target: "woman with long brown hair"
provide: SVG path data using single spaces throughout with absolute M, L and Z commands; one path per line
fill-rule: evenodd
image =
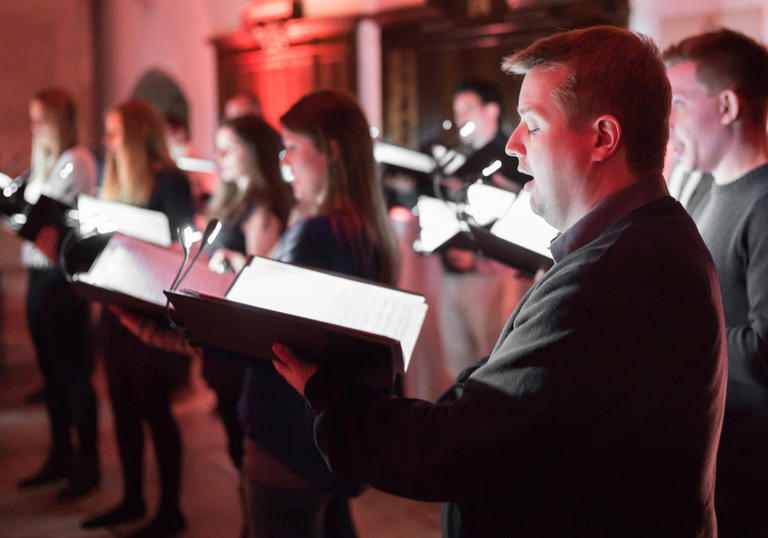
M 179 504 L 179 493 L 181 462 L 181 443 L 179 429 L 170 407 L 170 396 L 178 376 L 179 365 L 187 360 L 187 356 L 166 352 L 146 345 L 130 333 L 110 311 L 104 311 L 100 326 L 104 352 L 104 361 L 113 413 L 124 486 L 122 502 L 112 509 L 83 522 L 84 528 L 115 525 L 144 517 L 145 507 L 142 485 L 144 436 L 142 422 L 148 423 L 154 446 L 160 482 L 160 505 L 152 520 L 139 532 L 139 536 L 163 536 L 178 532 L 186 528 Z M 192 220 L 193 212 L 189 183 L 185 175 L 176 168 L 167 149 L 163 122 L 158 113 L 148 104 L 138 101 L 131 101 L 112 109 L 105 118 L 105 142 L 107 150 L 104 179 L 101 194 L 102 198 L 164 212 L 168 217 L 172 233 Z
M 229 265 L 236 273 L 243 267 L 249 255 L 268 256 L 286 227 L 293 200 L 290 188 L 284 180 L 280 171 L 279 156 L 282 146 L 279 133 L 261 118 L 253 115 L 245 115 L 224 121 L 218 128 L 215 138 L 216 160 L 219 173 L 219 183 L 208 208 L 207 217 L 219 219 L 222 223 L 221 230 L 212 246 L 216 249 L 210 260 L 210 267 L 217 271 Z M 206 347 L 203 359 L 203 377 L 216 394 L 218 405 L 217 410 L 225 427 L 229 454 L 235 467 L 241 469 L 243 442 L 242 426 L 237 411 L 237 402 L 242 392 L 244 371 L 246 362 L 221 349 Z
M 268 256 L 285 228 L 293 202 L 292 191 L 281 175 L 278 156 L 282 148 L 280 136 L 268 123 L 259 117 L 251 115 L 245 115 L 223 121 L 217 130 L 215 139 L 216 159 L 220 180 L 210 202 L 207 212 L 207 217 L 220 219 L 223 226 L 214 245 L 220 247 L 212 256 L 210 266 L 217 267 L 226 260 L 236 272 L 245 264 L 245 255 Z
M 90 377 L 93 365 L 90 311 L 88 303 L 72 292 L 60 268 L 30 242 L 22 246 L 22 262 L 29 270 L 27 305 L 28 325 L 44 381 L 45 404 L 51 427 L 51 446 L 47 460 L 41 470 L 18 483 L 20 488 L 35 487 L 62 479 L 68 479 L 68 485 L 59 492 L 59 500 L 69 500 L 84 495 L 98 486 L 100 479 L 97 450 L 97 403 Z M 96 187 L 97 171 L 95 160 L 87 148 L 77 145 L 76 110 L 70 93 L 58 88 L 40 90 L 31 100 L 29 109 L 32 137 L 31 165 L 24 189 L 24 200 L 33 205 L 43 195 L 72 205 L 79 193 L 92 194 Z M 72 444 L 72 429 L 77 434 L 77 448 Z
M 302 218 L 284 232 L 273 254 L 274 259 L 393 284 L 397 273 L 396 243 L 389 224 L 380 181 L 376 173 L 368 124 L 360 107 L 353 98 L 336 91 L 321 91 L 304 96 L 280 118 L 285 152 L 283 162 L 291 168 L 294 197 L 301 208 Z M 250 361 L 242 403 L 245 434 L 243 472 L 246 495 L 249 536 L 274 536 L 335 537 L 356 536 L 348 510 L 347 497 L 358 492 L 360 484 L 340 484 L 326 466 L 313 441 L 313 418 L 304 401 L 267 361 Z

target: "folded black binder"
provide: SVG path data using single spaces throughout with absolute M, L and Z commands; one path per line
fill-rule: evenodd
M 17 231 L 19 236 L 30 241 L 55 265 L 59 265 L 59 250 L 61 243 L 71 228 L 67 222 L 67 212 L 73 208 L 66 204 L 42 194 L 35 204 L 28 206 L 26 213 L 26 219 Z
M 24 213 L 29 204 L 24 199 L 23 194 L 25 189 L 25 185 L 22 180 L 10 181 L 5 183 L 0 192 L 0 219 L 17 231 L 20 225 L 14 217 Z
M 325 360 L 359 358 L 371 363 L 386 364 L 398 372 L 406 369 L 428 307 L 422 296 L 335 274 L 261 258 L 255 258 L 238 276 L 224 299 L 193 292 L 165 292 L 192 341 L 232 350 L 257 358 L 271 360 L 274 356 L 271 351 L 272 343 L 283 342 L 308 360 Z
M 495 260 L 505 265 L 516 268 L 522 273 L 532 276 L 540 269 L 548 269 L 555 263 L 552 258 L 501 238 L 490 231 L 470 224 L 470 235 L 473 248 L 488 258 Z
M 450 248 L 457 248 L 476 251 L 491 259 L 517 269 L 526 274 L 533 275 L 540 269 L 548 269 L 554 262 L 548 250 L 549 242 L 556 236 L 557 231 L 532 212 L 529 205 L 529 196 L 524 190 L 514 200 L 498 219 L 493 219 L 493 225 L 489 227 L 477 225 L 471 216 L 459 216 L 462 210 L 457 204 L 427 197 L 421 197 L 417 205 L 420 228 L 420 236 L 414 246 L 415 251 L 424 254 L 438 253 Z

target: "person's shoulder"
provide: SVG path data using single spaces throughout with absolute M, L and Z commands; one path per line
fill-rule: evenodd
M 305 218 L 297 222 L 286 230 L 286 233 L 289 233 L 295 237 L 300 238 L 310 237 L 311 238 L 319 238 L 327 236 L 331 236 L 333 232 L 333 228 L 331 220 L 328 215 L 319 215 Z
M 178 184 L 183 183 L 188 184 L 189 182 L 188 178 L 185 173 L 176 167 L 169 166 L 165 166 L 158 169 L 155 173 L 157 183 Z
M 658 199 L 639 208 L 615 222 L 593 241 L 581 249 L 573 262 L 588 266 L 593 265 L 592 270 L 602 278 L 607 278 L 605 274 L 619 272 L 628 278 L 632 275 L 645 281 L 650 275 L 662 275 L 671 272 L 700 272 L 703 276 L 712 266 L 711 257 L 694 223 L 683 207 L 669 196 Z
M 60 192 L 57 197 L 64 201 L 71 202 L 70 198 L 80 193 L 91 194 L 95 191 L 98 178 L 98 166 L 94 155 L 88 148 L 81 146 L 75 146 L 64 151 L 56 162 L 52 172 L 52 176 L 57 184 L 65 186 L 66 192 Z
M 768 172 L 765 177 L 762 178 L 762 181 L 754 182 L 754 184 L 748 195 L 745 196 L 747 199 L 749 211 L 753 213 L 768 214 L 766 210 L 768 207 Z
M 298 256 L 302 256 L 310 252 L 314 252 L 323 245 L 332 237 L 332 228 L 329 217 L 325 215 L 319 215 L 305 218 L 298 221 L 285 230 L 279 241 L 273 257 L 282 261 L 292 261 Z
M 158 169 L 154 172 L 155 176 L 155 186 L 154 191 L 156 195 L 162 196 L 168 193 L 174 194 L 179 193 L 188 193 L 191 189 L 190 183 L 186 174 L 177 168 L 173 167 L 163 167 Z
M 82 163 L 95 166 L 96 164 L 96 160 L 92 152 L 87 148 L 83 146 L 74 146 L 64 151 L 58 159 L 63 162 Z
M 757 190 L 749 200 L 747 208 L 743 215 L 743 227 L 748 235 L 758 238 L 763 238 L 768 237 L 768 185 L 763 189 Z M 768 176 L 765 181 L 768 183 Z
M 65 168 L 70 167 L 69 173 L 74 172 L 80 176 L 86 175 L 88 177 L 93 176 L 94 180 L 97 174 L 98 166 L 95 158 L 93 154 L 88 148 L 81 146 L 75 146 L 66 150 L 61 154 L 54 167 L 54 171 L 61 173 Z

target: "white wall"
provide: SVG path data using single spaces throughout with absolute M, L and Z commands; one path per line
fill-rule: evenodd
M 725 26 L 745 33 L 763 42 L 768 41 L 768 0 L 630 0 L 630 28 L 634 30 L 648 35 L 654 39 L 662 49 L 688 36 Z
M 33 94 L 44 87 L 58 86 L 70 91 L 78 106 L 78 121 L 80 140 L 84 145 L 93 145 L 97 142 L 95 134 L 96 119 L 90 105 L 94 100 L 93 55 L 93 43 L 91 37 L 91 10 L 89 0 L 26 0 L 22 1 L 0 0 L 0 170 L 15 176 L 29 167 L 30 139 L 28 105 Z
M 209 40 L 212 36 L 237 30 L 240 26 L 240 10 L 247 0 L 95 0 L 101 2 L 102 17 L 99 23 L 103 42 L 95 44 L 102 49 L 101 57 L 108 59 L 97 67 L 97 84 L 101 85 L 105 106 L 114 105 L 128 98 L 135 85 L 144 72 L 153 68 L 161 69 L 173 77 L 185 93 L 189 103 L 192 140 L 201 157 L 211 157 L 213 133 L 217 123 L 217 92 L 215 51 Z M 395 8 L 424 4 L 427 0 L 303 0 L 304 15 L 314 17 L 358 15 Z M 358 64 L 370 67 L 378 62 L 377 50 L 370 47 L 362 47 Z M 381 97 L 367 92 L 363 99 L 374 123 L 380 115 L 380 107 L 376 110 L 375 101 Z M 377 31 L 369 26 L 363 37 L 363 42 Z M 100 116 L 105 111 L 97 111 Z
M 406 7 L 410 7 L 427 4 L 427 0 L 303 0 L 304 16 L 311 17 L 321 17 L 366 14 Z
M 216 98 L 214 49 L 206 41 L 213 32 L 211 14 L 206 0 L 166 0 L 144 1 L 108 0 L 103 2 L 100 26 L 101 43 L 95 45 L 101 49 L 102 64 L 97 66 L 96 80 L 101 84 L 104 104 L 107 108 L 128 99 L 141 76 L 149 69 L 158 68 L 172 76 L 186 95 L 190 108 L 190 128 L 193 142 L 203 155 L 210 156 L 212 149 L 212 134 L 216 124 L 215 109 Z

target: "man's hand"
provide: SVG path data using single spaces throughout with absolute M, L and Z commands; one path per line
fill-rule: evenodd
M 306 362 L 296 355 L 294 351 L 281 343 L 276 343 L 272 345 L 272 350 L 276 357 L 273 362 L 276 369 L 297 392 L 304 396 L 304 389 L 307 382 L 318 369 L 317 365 Z
M 209 261 L 209 269 L 216 272 L 221 273 L 230 272 L 239 273 L 246 264 L 247 258 L 245 255 L 239 252 L 224 248 L 220 248 L 214 252 Z
M 40 229 L 34 241 L 36 247 L 40 251 L 53 263 L 58 263 L 59 253 L 58 249 L 59 243 L 59 232 L 54 226 L 45 226 Z
M 440 180 L 440 184 L 446 188 L 451 193 L 455 193 L 465 186 L 466 184 L 465 182 L 455 177 L 451 176 L 452 177 L 442 177 Z
M 454 269 L 460 271 L 469 271 L 475 268 L 476 258 L 475 253 L 469 250 L 454 248 L 450 248 L 445 251 L 445 259 L 448 265 Z

